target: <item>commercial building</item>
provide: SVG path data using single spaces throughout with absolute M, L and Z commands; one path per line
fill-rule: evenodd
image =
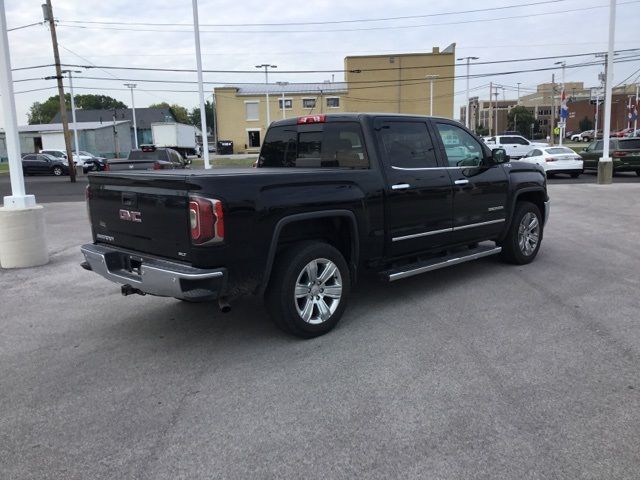
M 75 125 L 77 129 L 80 150 L 89 152 L 106 158 L 123 157 L 127 155 L 131 149 L 130 121 L 117 121 L 114 126 L 113 122 L 106 124 L 98 122 L 79 122 Z M 66 149 L 62 125 L 58 124 L 42 124 L 22 126 L 18 127 L 21 153 L 36 153 L 45 149 Z M 0 159 L 6 159 L 7 155 L 4 129 L 0 131 Z M 72 140 L 73 147 L 73 132 L 71 132 Z
M 437 46 L 427 53 L 412 53 L 358 56 L 349 56 L 344 59 L 345 82 L 326 81 L 321 83 L 295 84 L 277 83 L 246 85 L 230 85 L 214 89 L 218 139 L 234 141 L 234 153 L 253 153 L 259 151 L 269 122 L 286 117 L 326 113 L 353 112 L 382 112 L 427 115 L 432 111 L 435 116 L 453 118 L 455 63 L 455 43 L 441 51 Z M 269 98 L 267 115 L 267 93 Z

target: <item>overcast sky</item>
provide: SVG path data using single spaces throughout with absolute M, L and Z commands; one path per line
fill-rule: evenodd
M 479 62 L 586 53 L 607 50 L 608 1 L 604 0 L 557 0 L 534 5 L 490 11 L 432 16 L 436 14 L 525 4 L 524 0 L 449 1 L 387 0 L 368 0 L 295 2 L 278 0 L 199 0 L 203 61 L 203 69 L 230 70 L 255 70 L 255 64 L 268 63 L 278 65 L 278 70 L 342 70 L 344 56 L 362 54 L 430 52 L 433 46 L 445 47 L 455 41 L 457 57 L 480 56 Z M 191 0 L 53 0 L 54 17 L 59 20 L 58 35 L 62 63 L 105 66 L 195 68 L 194 37 L 189 25 L 192 21 Z M 93 68 L 77 75 L 76 94 L 95 93 L 110 95 L 130 105 L 130 94 L 121 84 L 130 80 L 137 82 L 136 107 L 166 101 L 190 108 L 198 104 L 197 85 L 190 83 L 154 83 L 143 80 L 196 81 L 196 73 L 124 71 Z M 37 25 L 9 32 L 13 69 L 54 63 L 48 27 Z M 40 79 L 55 74 L 53 67 L 14 71 L 14 76 L 19 122 L 25 125 L 30 104 L 56 94 L 55 82 Z M 520 81 L 522 95 L 540 83 L 550 81 L 552 70 L 471 79 L 472 94 L 487 98 L 489 80 L 507 86 L 506 98 L 516 98 L 515 86 Z M 617 1 L 616 49 L 640 48 L 638 25 L 640 1 Z M 41 0 L 5 0 L 8 26 L 12 28 L 42 20 Z M 474 66 L 471 74 L 490 73 L 551 67 L 557 59 Z M 339 21 L 414 16 L 424 17 L 386 21 L 284 26 L 226 26 L 230 24 Z M 205 73 L 205 82 L 264 82 L 264 74 Z M 637 81 L 640 58 L 638 51 L 634 60 L 615 65 L 614 85 L 632 76 L 626 83 Z M 566 69 L 566 81 L 583 81 L 588 86 L 596 85 L 599 66 Z M 310 82 L 332 79 L 332 73 L 284 74 L 273 73 L 269 81 Z M 465 98 L 465 79 L 460 77 L 456 82 L 455 117 Z M 594 56 L 566 58 L 567 65 L 595 61 Z M 464 76 L 466 69 L 461 66 L 456 68 L 456 75 Z M 335 72 L 335 81 L 343 80 L 342 73 Z M 206 85 L 205 95 L 209 95 L 214 85 Z M 51 89 L 33 92 L 17 93 L 46 87 Z M 152 90 L 187 90 L 181 93 Z M 107 80 L 95 80 L 81 77 L 99 77 Z M 127 25 L 133 21 L 149 25 Z M 114 22 L 108 25 L 87 22 Z M 561 79 L 559 66 L 555 78 Z

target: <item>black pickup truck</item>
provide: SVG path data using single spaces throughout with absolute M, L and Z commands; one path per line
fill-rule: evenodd
M 229 300 L 245 294 L 262 294 L 271 317 L 284 330 L 305 338 L 321 335 L 335 326 L 346 308 L 349 292 L 361 274 L 372 271 L 388 282 L 495 254 L 514 264 L 527 264 L 538 254 L 549 209 L 544 171 L 538 166 L 521 162 L 512 165 L 503 149 L 493 150 L 455 121 L 440 118 L 386 114 L 338 114 L 300 117 L 273 122 L 268 130 L 255 169 L 171 170 L 156 172 L 103 172 L 90 175 L 87 197 L 94 242 L 83 246 L 83 267 L 121 285 L 122 294 L 151 294 L 191 301 L 218 300 L 221 309 L 229 310 Z

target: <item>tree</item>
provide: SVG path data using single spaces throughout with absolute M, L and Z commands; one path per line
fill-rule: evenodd
M 59 99 L 59 95 L 49 97 L 45 102 L 34 102 L 29 110 L 28 117 L 29 124 L 49 123 L 56 115 L 60 110 Z M 76 109 L 105 109 L 110 110 L 114 108 L 124 109 L 128 106 L 120 101 L 108 96 L 92 94 L 74 95 Z M 65 93 L 65 102 L 67 110 L 71 110 L 71 98 L 69 93 Z
M 209 101 L 205 101 L 205 113 L 207 128 L 211 132 L 214 128 L 214 121 L 213 102 Z M 194 107 L 189 114 L 190 121 L 189 123 L 196 126 L 201 129 L 201 124 L 200 107 Z
M 593 123 L 586 115 L 579 123 L 579 128 L 581 132 L 594 129 L 593 128 Z
M 537 125 L 537 122 L 532 111 L 526 107 L 522 106 L 516 106 L 509 111 L 508 118 L 509 129 L 517 131 L 522 135 L 526 137 L 531 135 L 531 125 Z
M 169 109 L 175 120 L 175 121 L 179 123 L 190 124 L 189 112 L 186 108 L 176 104 L 171 104 L 171 105 L 166 102 L 161 102 L 154 104 L 150 105 L 149 108 L 162 108 Z

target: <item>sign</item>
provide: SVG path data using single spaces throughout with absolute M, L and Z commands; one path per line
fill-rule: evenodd
M 562 122 L 558 122 L 557 127 L 558 128 L 565 128 L 566 126 L 566 122 L 560 121 Z
M 567 103 L 567 101 L 564 85 L 561 94 L 561 101 L 560 116 L 562 119 L 566 119 L 568 117 L 569 113 Z

